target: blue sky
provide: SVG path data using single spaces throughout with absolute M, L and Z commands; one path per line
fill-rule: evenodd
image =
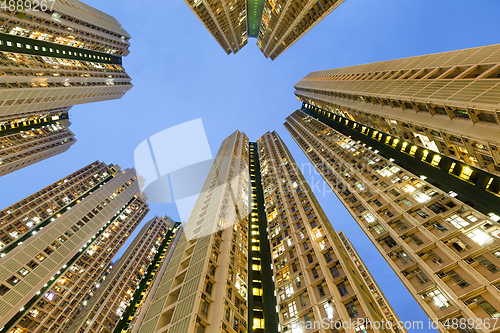
M 135 86 L 122 100 L 75 106 L 70 113 L 72 124 L 71 129 L 76 135 L 78 142 L 66 153 L 0 178 L 0 207 L 6 207 L 76 170 L 96 160 L 117 164 L 123 168 L 134 167 L 133 153 L 136 146 L 151 135 L 175 125 L 201 117 L 214 155 L 217 151 L 221 142 L 236 129 L 246 132 L 251 140 L 255 140 L 269 130 L 277 130 L 288 146 L 299 165 L 306 162 L 306 158 L 295 144 L 282 125 L 286 117 L 302 105 L 293 94 L 293 85 L 310 72 L 320 70 L 498 43 L 500 28 L 500 0 L 466 0 L 347 0 L 305 36 L 273 62 L 263 56 L 253 39 L 236 55 L 227 56 L 182 0 L 153 1 L 111 0 L 84 0 L 88 4 L 116 17 L 131 35 L 131 54 L 124 59 L 124 65 Z M 316 195 L 336 230 L 343 230 L 353 243 L 399 316 L 401 320 L 423 320 L 427 331 L 428 319 L 378 252 L 333 194 L 323 195 L 320 190 Z M 175 206 L 154 204 L 148 219 L 156 215 L 168 215 L 175 219 L 178 215 Z M 321 180 L 317 175 L 312 182 Z

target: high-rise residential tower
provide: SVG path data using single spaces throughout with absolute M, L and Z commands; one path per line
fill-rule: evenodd
M 76 142 L 74 135 L 68 128 L 70 124 L 68 120 L 68 107 L 56 109 L 48 112 L 26 114 L 21 116 L 17 115 L 6 116 L 0 117 L 0 176 L 2 176 L 66 151 Z
M 116 166 L 95 162 L 24 199 L 0 212 L 2 231 L 2 246 L 0 257 L 0 325 L 4 331 L 12 333 L 29 332 L 56 332 L 78 308 L 88 290 L 94 287 L 97 279 L 108 267 L 117 251 L 149 211 L 148 205 L 139 196 L 139 187 L 135 170 L 129 169 L 122 171 Z
M 184 224 L 175 223 L 167 235 L 162 246 L 150 267 L 146 275 L 144 280 L 139 287 L 133 297 L 133 301 L 126 310 L 114 331 L 116 333 L 134 333 L 138 332 L 144 319 L 152 300 L 156 293 L 160 284 L 162 276 L 168 267 L 169 262 L 180 239 L 184 228 Z
M 298 328 L 305 331 L 313 324 L 315 332 L 403 332 L 402 328 L 388 327 L 399 321 L 357 255 L 348 243 L 346 246 L 331 226 L 286 147 L 276 133 L 268 133 L 255 142 L 250 142 L 244 133 L 237 131 L 223 142 L 201 193 L 161 280 L 138 332 L 194 332 L 198 333 L 245 332 L 296 332 Z M 369 323 L 387 323 L 383 328 L 371 328 Z M 342 322 L 352 324 L 342 329 Z
M 494 45 L 367 64 L 310 73 L 295 85 L 295 94 L 301 101 L 345 117 L 360 123 L 434 151 L 486 170 L 491 173 L 500 174 L 500 44 Z
M 75 141 L 74 135 L 67 128 L 69 123 L 61 121 L 55 124 L 56 118 L 68 119 L 68 111 L 73 105 L 121 98 L 132 87 L 131 80 L 122 66 L 122 57 L 128 54 L 130 36 L 121 26 L 115 18 L 76 0 L 42 1 L 5 1 L 0 12 L 0 141 L 0 176 L 6 174 L 68 150 Z
M 100 278 L 95 280 L 93 288 L 87 291 L 83 301 L 79 305 L 81 310 L 76 312 L 72 318 L 65 323 L 61 331 L 78 333 L 91 332 L 113 332 L 122 318 L 129 322 L 128 308 L 147 296 L 148 288 L 152 284 L 148 282 L 155 267 L 162 264 L 161 259 L 167 258 L 164 254 L 168 251 L 171 239 L 179 229 L 180 223 L 176 223 L 167 217 L 160 218 L 156 216 L 152 220 L 145 224 L 121 257 L 112 267 L 111 271 L 103 273 Z
M 247 331 L 248 265 L 248 217 L 249 209 L 248 200 L 249 182 L 248 165 L 249 161 L 248 140 L 244 133 L 236 132 L 223 142 L 208 176 L 166 270 L 163 275 L 139 331 L 140 333 L 161 331 L 182 332 L 222 332 L 235 328 L 236 332 Z
M 55 108 L 120 98 L 132 87 L 131 80 L 122 66 L 121 57 L 127 55 L 130 36 L 114 18 L 76 0 L 48 1 L 47 6 L 43 5 L 22 10 L 8 6 L 0 14 L 0 70 L 2 75 L 0 82 L 0 98 L 3 102 L 0 106 L 0 115 L 21 114 L 34 111 L 40 112 Z
M 498 197 L 500 179 L 486 172 L 465 165 L 454 160 L 378 131 L 331 112 L 306 104 L 303 109 L 294 113 L 287 118 L 286 127 L 294 139 L 368 237 L 377 248 L 423 309 L 441 332 L 462 333 L 496 331 L 500 326 L 496 325 L 496 318 L 500 317 L 500 233 Z M 457 328 L 457 321 L 465 324 Z M 483 323 L 476 326 L 472 321 Z
M 225 0 L 218 2 L 212 2 L 205 0 L 184 0 L 187 4 L 208 30 L 227 54 L 236 53 L 247 44 L 249 36 L 258 38 L 257 44 L 267 59 L 269 57 L 273 60 L 286 50 L 324 18 L 340 5 L 344 0 L 295 1 L 287 0 L 243 0 L 232 2 Z

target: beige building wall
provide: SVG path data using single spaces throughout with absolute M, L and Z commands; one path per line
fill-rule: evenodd
M 248 139 L 244 133 L 236 131 L 223 142 L 208 176 L 166 270 L 162 277 L 139 331 L 140 333 L 163 332 L 194 332 L 198 333 L 247 332 L 247 266 L 247 244 L 249 204 Z M 229 307 L 231 316 L 226 317 L 226 312 Z
M 236 53 L 247 44 L 247 22 L 246 1 L 231 1 L 223 0 L 219 1 L 199 0 L 184 0 L 185 2 L 227 54 Z
M 257 44 L 265 56 L 274 60 L 341 4 L 345 1 L 343 0 L 334 0 L 328 1 L 324 0 L 314 1 L 310 1 L 302 0 L 298 1 L 286 0 L 266 0 Z
M 69 185 L 64 180 L 38 192 L 33 196 L 13 205 L 14 209 L 21 208 L 21 212 L 26 211 L 26 207 L 32 207 L 39 203 L 44 204 L 34 212 L 45 215 L 37 217 L 33 214 L 19 217 L 19 213 L 10 216 L 24 220 L 26 224 L 31 215 L 31 221 L 36 222 L 43 218 L 38 229 L 32 228 L 26 238 L 19 238 L 3 248 L 0 257 L 1 287 L 0 306 L 0 328 L 9 323 L 8 330 L 13 327 L 10 321 L 14 316 L 18 319 L 22 316 L 30 316 L 29 311 L 40 302 L 50 303 L 45 309 L 48 315 L 43 318 L 36 319 L 31 315 L 30 322 L 41 321 L 46 328 L 39 331 L 41 332 L 56 326 L 61 322 L 53 322 L 54 318 L 64 316 L 57 310 L 67 308 L 66 304 L 61 304 L 62 298 L 44 296 L 54 287 L 57 292 L 62 288 L 55 285 L 63 275 L 72 273 L 73 264 L 94 252 L 98 257 L 102 252 L 107 253 L 114 247 L 99 247 L 104 238 L 111 237 L 123 225 L 134 226 L 124 222 L 131 215 L 140 220 L 139 213 L 145 213 L 147 206 L 142 200 L 136 197 L 138 193 L 137 177 L 134 169 L 128 169 L 122 172 L 118 168 L 112 167 L 113 174 L 104 187 L 97 186 L 77 200 L 74 204 L 56 212 L 57 205 L 49 206 L 53 199 L 58 203 L 70 198 L 63 192 Z M 91 264 L 87 262 L 78 272 L 83 275 L 82 281 L 87 281 L 93 270 Z M 114 241 L 113 246 L 118 247 L 128 236 L 131 231 L 119 230 L 122 234 Z M 85 190 L 76 186 L 68 191 L 72 193 Z M 97 180 L 101 173 L 93 173 L 87 176 Z M 67 294 L 66 297 L 76 296 L 76 292 Z M 9 216 L 3 215 L 3 219 L 9 221 Z M 5 213 L 13 214 L 12 208 Z M 21 223 L 13 223 L 14 227 Z M 81 174 L 77 178 L 84 178 Z
M 0 176 L 2 176 L 36 163 L 43 160 L 67 151 L 76 141 L 74 135 L 68 128 L 71 123 L 67 120 L 61 120 L 32 129 L 27 128 L 16 133 L 4 135 L 0 132 Z
M 7 2 L 6 9 L 0 12 L 0 91 L 0 116 L 38 112 L 46 112 L 50 109 L 68 107 L 73 105 L 121 98 L 132 86 L 131 81 L 121 64 L 121 56 L 127 56 L 130 37 L 115 18 L 76 0 L 50 0 L 40 3 L 42 7 L 23 10 L 14 10 Z
M 499 325 L 494 326 L 496 318 L 500 317 L 500 239 L 500 224 L 413 174 L 399 167 L 359 142 L 354 141 L 301 111 L 296 111 L 287 120 L 285 126 L 300 147 L 350 213 L 432 321 L 439 321 L 439 331 L 455 333 L 482 332 L 497 332 Z M 469 320 L 465 330 L 452 329 L 452 321 Z M 490 328 L 485 328 L 484 322 L 490 322 Z M 469 326 L 472 321 L 482 324 Z
M 383 296 L 378 288 L 369 289 L 362 272 L 359 268 L 359 260 L 348 251 L 339 236 L 332 227 L 300 170 L 287 148 L 276 132 L 268 133 L 258 140 L 261 172 L 273 264 L 273 270 L 281 333 L 291 333 L 300 328 L 305 332 L 404 332 L 405 329 L 373 328 L 366 324 L 387 321 L 388 317 L 377 302 Z M 391 312 L 391 318 L 395 325 L 399 319 Z M 342 328 L 342 322 L 356 324 Z
M 70 46 L 106 53 L 126 56 L 129 52 L 128 49 L 130 36 L 115 18 L 77 0 L 58 0 L 44 2 L 47 6 L 46 10 L 41 10 L 11 11 L 7 2 L 6 9 L 0 12 L 0 33 L 8 34 Z
M 63 331 L 81 333 L 113 332 L 130 303 L 136 290 L 144 277 L 161 245 L 169 229 L 167 217 L 163 218 L 156 216 L 146 224 L 142 228 L 126 251 L 114 265 L 109 274 L 102 274 L 100 278 L 94 280 L 94 285 L 89 289 L 84 297 L 85 301 L 79 304 L 80 310 L 75 312 L 71 319 L 66 322 Z
M 161 264 L 157 269 L 148 288 L 145 292 L 145 296 L 140 302 L 132 318 L 128 327 L 125 331 L 121 331 L 121 333 L 137 333 L 140 329 L 143 321 L 150 305 L 157 291 L 164 273 L 167 269 L 174 252 L 181 237 L 184 228 L 184 224 L 182 224 L 174 229 L 175 234 L 172 238 Z
M 363 279 L 365 287 L 372 292 L 376 300 L 375 304 L 384 315 L 386 322 L 397 323 L 400 321 L 391 305 L 383 293 L 354 247 L 343 231 L 337 232 L 341 242 L 343 249 L 347 252 L 358 269 Z M 398 324 L 399 330 L 405 332 L 404 325 Z
M 417 144 L 496 174 L 500 174 L 500 77 L 500 44 L 387 61 L 315 72 L 311 73 L 295 85 L 295 93 L 300 100 L 351 119 L 384 132 L 412 141 Z
M 22 130 L 24 126 L 29 126 L 52 120 L 59 120 L 63 115 L 68 113 L 68 112 L 71 107 L 66 106 L 58 108 L 43 110 L 4 116 L 0 116 L 0 135 L 2 135 L 5 131 L 9 130 L 16 129 Z
M 0 116 L 24 113 L 68 106 L 72 105 L 102 101 L 121 98 L 126 92 L 132 88 L 131 79 L 121 65 L 60 58 L 9 52 L 0 52 L 0 72 L 1 76 L 0 85 Z

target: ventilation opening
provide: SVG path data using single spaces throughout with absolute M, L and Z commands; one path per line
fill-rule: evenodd
M 474 67 L 476 68 L 472 70 L 463 77 L 465 79 L 473 79 L 481 75 L 494 66 L 493 64 L 488 64 L 490 65 L 479 65 Z

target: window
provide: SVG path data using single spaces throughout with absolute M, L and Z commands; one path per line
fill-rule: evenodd
M 431 198 L 430 196 L 426 194 L 421 192 L 418 192 L 412 195 L 415 200 L 420 203 L 424 203 L 431 200 Z
M 483 297 L 479 296 L 473 300 L 491 317 L 494 318 L 498 318 L 500 317 L 500 313 L 490 304 L 483 298 Z
M 450 223 L 454 226 L 459 229 L 463 228 L 469 225 L 470 223 L 466 221 L 461 217 L 458 215 L 456 214 L 449 217 L 444 220 Z
M 409 229 L 408 228 L 405 222 L 404 222 L 400 220 L 399 220 L 395 222 L 396 226 L 402 231 L 407 230 L 405 229 Z
M 400 193 L 393 189 L 391 189 L 390 192 L 393 196 L 399 196 L 400 194 Z
M 413 203 L 409 200 L 405 198 L 401 200 L 405 205 L 409 207 L 413 205 Z
M 201 310 L 200 310 L 202 315 L 206 317 L 207 317 L 208 314 L 209 304 L 207 301 L 203 301 L 202 305 L 201 306 Z
M 311 254 L 307 254 L 307 258 L 309 263 L 312 263 L 313 262 L 313 258 L 312 258 Z
M 6 281 L 13 286 L 14 286 L 21 281 L 20 280 L 20 279 L 15 276 L 12 276 Z
M 337 287 L 341 296 L 344 296 L 348 294 L 348 291 L 344 283 L 343 282 L 339 284 L 338 283 Z
M 376 234 L 380 234 L 386 231 L 385 230 L 380 224 L 376 224 L 378 225 L 373 226 L 373 230 L 374 230 L 378 233 Z
M 311 272 L 312 272 L 314 279 L 318 278 L 319 276 L 318 272 L 317 272 L 316 268 L 312 268 Z
M 238 332 L 239 326 L 239 320 L 237 318 L 233 318 L 233 329 Z
M 409 272 L 419 283 L 421 285 L 425 284 L 425 283 L 429 282 L 429 280 L 427 276 L 422 272 L 420 268 L 417 268 Z
M 416 212 L 419 216 L 425 219 L 426 218 L 430 216 L 422 210 L 421 209 L 417 209 Z
M 368 223 L 372 223 L 376 221 L 376 218 L 369 212 L 364 212 L 366 213 L 362 214 L 362 218 L 364 218 Z
M 337 267 L 338 266 L 332 266 L 334 267 L 330 268 L 330 271 L 334 279 L 335 278 L 337 277 L 340 276 L 340 273 Z
M 289 316 L 291 317 L 296 315 L 297 313 L 297 309 L 295 301 L 293 301 L 288 304 Z
M 434 222 L 433 225 L 436 229 L 443 233 L 447 231 L 449 230 L 444 227 L 444 226 L 437 222 Z
M 397 256 L 403 264 L 409 263 L 413 261 L 412 260 L 405 251 L 401 251 L 396 254 Z
M 297 289 L 301 288 L 301 282 L 300 277 L 296 277 L 295 282 L 296 280 L 296 285 Z
M 445 262 L 432 250 L 430 250 L 426 253 L 430 259 L 435 263 L 441 263 Z
M 466 235 L 478 244 L 482 246 L 486 246 L 491 243 L 495 240 L 486 233 L 486 232 L 481 229 L 477 229 L 467 233 L 468 234 Z
M 492 273 L 496 273 L 500 271 L 500 269 L 495 265 L 483 256 L 478 256 L 480 257 L 475 258 L 478 262 Z
M 350 317 L 351 318 L 357 317 L 359 315 L 356 308 L 354 304 L 354 302 L 350 302 L 345 305 L 345 306 Z
M 210 281 L 208 281 L 206 285 L 205 292 L 209 294 L 210 295 L 211 295 L 213 287 L 213 283 Z
M 216 275 L 215 274 L 215 270 L 216 270 L 215 266 L 211 265 L 209 269 L 209 274 L 212 276 Z
M 386 210 L 383 210 L 383 212 L 387 217 L 391 218 L 395 215 L 388 209 L 384 209 Z
M 11 289 L 6 286 L 2 284 L 0 286 L 0 296 L 2 296 L 6 294 L 6 293 Z
M 318 290 L 320 297 L 324 297 L 326 294 L 322 285 L 323 284 L 319 284 L 318 286 Z
M 470 285 L 457 273 L 453 270 L 452 270 L 447 273 L 456 283 L 462 289 Z
M 327 319 L 333 319 L 333 313 L 334 315 L 333 307 L 327 302 L 326 304 L 325 302 L 323 306 L 327 317 Z
M 452 242 L 452 246 L 459 252 L 464 251 L 471 248 L 467 244 L 457 237 L 452 237 L 454 238 L 450 239 L 450 242 Z
M 299 299 L 301 306 L 302 307 L 306 306 L 306 304 L 305 293 L 303 293 L 299 295 Z
M 389 237 L 385 237 L 383 240 L 387 245 L 390 249 L 391 248 L 397 245 L 397 244 L 391 236 L 387 236 Z
M 35 261 L 31 260 L 27 265 L 29 268 L 33 269 L 37 267 L 38 265 Z
M 419 237 L 414 234 L 410 234 L 412 235 L 409 235 L 409 238 L 418 246 L 423 245 L 424 243 Z
M 451 305 L 444 295 L 437 289 L 434 290 L 427 293 L 428 298 L 429 297 L 431 297 L 435 304 L 436 305 L 442 310 L 450 306 L 452 306 Z
M 231 310 L 230 308 L 226 308 L 225 313 L 225 319 L 228 323 L 230 320 Z

